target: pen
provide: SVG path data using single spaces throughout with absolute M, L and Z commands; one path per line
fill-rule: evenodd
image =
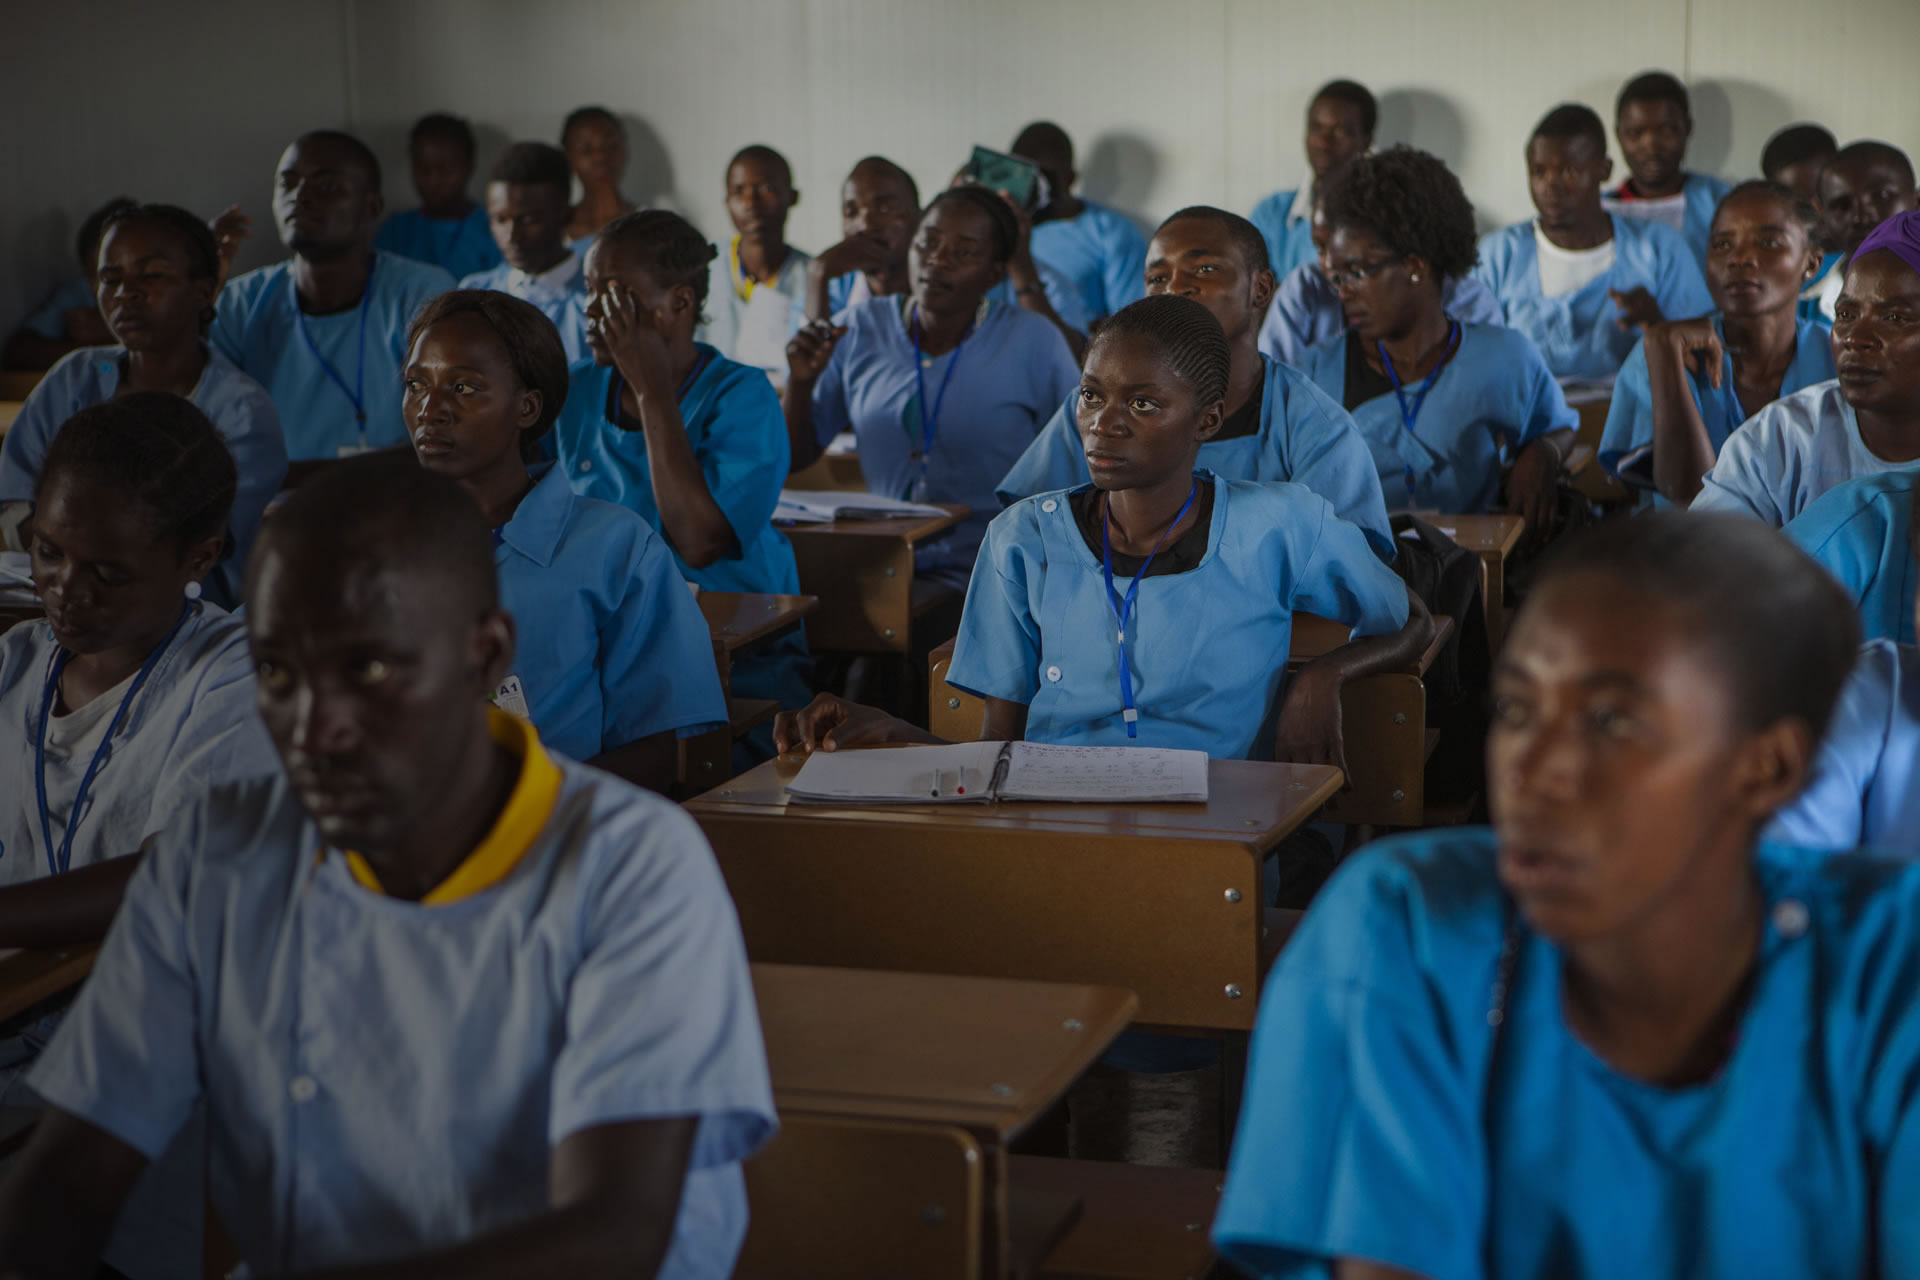
M 933 780 L 931 793 L 932 797 L 937 798 L 941 797 L 942 793 L 942 785 L 943 771 L 936 768 L 933 772 Z

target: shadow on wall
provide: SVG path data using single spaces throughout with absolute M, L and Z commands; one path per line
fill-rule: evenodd
M 74 240 L 83 214 L 75 216 L 59 208 L 47 208 L 20 219 L 5 250 L 6 262 L 4 273 L 19 281 L 21 312 L 9 322 L 0 322 L 0 337 L 43 302 L 55 287 L 80 271 L 75 256 Z
M 660 135 L 641 117 L 624 113 L 620 118 L 627 134 L 628 146 L 628 164 L 624 193 L 643 208 L 678 208 L 674 196 L 676 180 L 671 159 Z M 711 184 L 716 190 L 724 186 L 725 174 L 716 173 L 711 176 Z
M 1153 145 L 1143 138 L 1130 134 L 1103 134 L 1096 138 L 1080 163 L 1080 194 L 1126 215 L 1148 235 L 1153 229 L 1140 211 L 1149 208 L 1161 165 Z
M 1733 121 L 1738 120 L 1747 137 L 1765 139 L 1779 128 L 1796 120 L 1791 102 L 1773 86 L 1738 80 L 1715 80 L 1689 85 L 1689 93 L 1695 125 L 1687 152 L 1687 167 L 1707 173 L 1740 178 L 1759 174 L 1759 151 L 1749 155 L 1732 154 Z
M 1394 89 L 1382 93 L 1379 98 L 1379 120 L 1376 132 L 1376 145 L 1382 147 L 1403 143 L 1436 156 L 1457 173 L 1466 166 L 1468 146 L 1465 120 L 1459 108 L 1449 99 L 1439 94 L 1419 89 Z

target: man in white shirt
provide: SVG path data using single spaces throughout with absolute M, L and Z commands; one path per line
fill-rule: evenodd
M 486 189 L 486 204 L 491 232 L 505 261 L 495 268 L 465 277 L 459 282 L 462 289 L 491 289 L 511 294 L 536 306 L 556 324 L 570 364 L 591 358 L 585 343 L 585 306 L 587 297 L 580 255 L 566 245 L 566 228 L 569 216 L 571 174 L 564 152 L 543 143 L 525 142 L 512 144 L 493 166 Z

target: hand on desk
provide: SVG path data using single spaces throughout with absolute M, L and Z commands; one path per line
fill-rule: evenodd
M 795 751 L 835 750 L 849 747 L 874 745 L 892 742 L 933 740 L 891 714 L 823 692 L 801 711 L 782 711 L 776 716 L 773 733 L 776 751 L 785 754 Z
M 1345 752 L 1343 716 L 1341 704 L 1342 676 L 1330 665 L 1308 664 L 1290 680 L 1280 713 L 1275 746 L 1275 762 L 1331 765 L 1348 774 Z

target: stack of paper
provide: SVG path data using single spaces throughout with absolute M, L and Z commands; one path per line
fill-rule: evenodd
M 1207 755 L 1201 751 L 1126 747 L 1061 746 L 1016 742 L 984 742 L 887 750 L 856 750 L 813 754 L 787 789 L 790 800 L 850 804 L 950 804 L 990 800 L 1086 803 L 1206 802 L 1208 795 Z

